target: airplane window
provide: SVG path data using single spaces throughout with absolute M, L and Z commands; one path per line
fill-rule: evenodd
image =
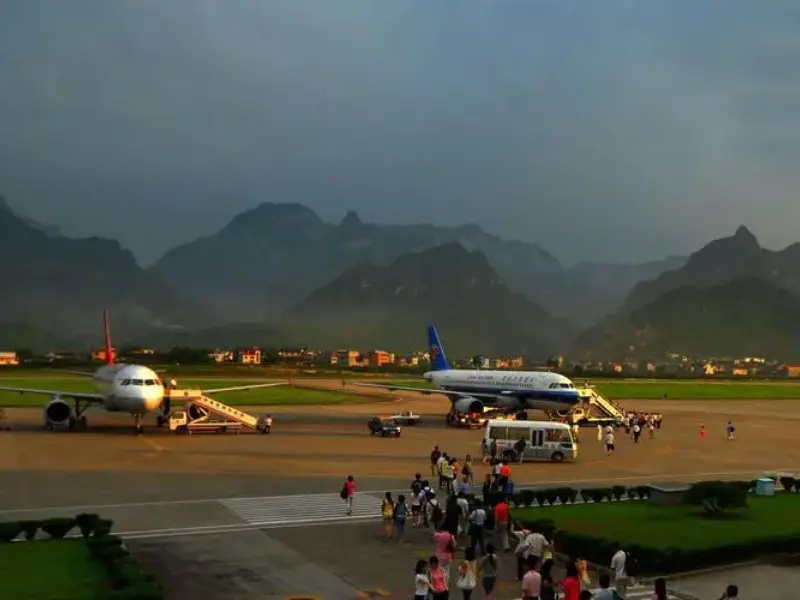
M 137 386 L 142 386 L 143 384 L 143 380 L 139 379 L 133 379 L 132 381 L 131 379 L 131 384 Z
M 569 385 L 567 384 L 560 384 L 560 387 L 563 389 L 568 389 L 569 387 Z
M 131 380 L 129 379 L 124 379 L 121 383 L 122 386 L 129 386 L 131 382 Z
M 155 385 L 155 382 L 153 380 L 149 379 L 144 381 L 146 386 L 151 386 Z

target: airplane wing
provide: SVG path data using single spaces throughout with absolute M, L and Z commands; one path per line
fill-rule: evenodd
M 507 397 L 510 392 L 490 393 L 476 393 L 458 392 L 433 388 L 426 388 L 410 386 L 353 382 L 352 385 L 364 387 L 369 387 L 378 388 L 390 391 L 400 390 L 403 391 L 411 391 L 426 394 L 441 394 L 451 398 L 472 397 L 476 398 L 497 399 Z
M 103 402 L 103 398 L 100 394 L 94 393 L 47 389 L 19 388 L 2 386 L 0 391 L 15 392 L 22 394 L 34 394 L 55 396 L 59 396 L 63 398 L 70 398 L 78 400 L 83 400 L 91 402 Z
M 66 373 L 84 376 L 89 377 L 93 377 L 94 373 L 87 372 L 68 369 L 58 369 L 59 374 L 60 373 Z
M 286 385 L 287 385 L 287 382 L 274 382 L 272 383 L 247 385 L 213 389 L 202 389 L 203 394 L 212 394 L 225 392 L 242 391 L 246 391 L 256 389 Z

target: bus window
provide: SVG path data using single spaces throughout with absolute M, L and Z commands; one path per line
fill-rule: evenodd
M 571 437 L 569 431 L 565 429 L 546 429 L 546 441 L 551 442 L 572 442 Z
M 497 440 L 506 440 L 513 439 L 509 435 L 509 427 L 492 426 L 489 431 L 489 438 Z

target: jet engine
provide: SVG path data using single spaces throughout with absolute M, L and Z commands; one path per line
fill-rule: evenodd
M 44 413 L 46 423 L 50 425 L 61 425 L 68 422 L 72 418 L 74 418 L 74 413 L 71 405 L 67 402 L 63 400 L 58 396 L 53 396 L 49 403 L 45 406 Z
M 453 404 L 454 411 L 459 414 L 474 413 L 483 413 L 483 403 L 479 400 L 473 397 L 466 396 L 460 398 L 456 401 Z

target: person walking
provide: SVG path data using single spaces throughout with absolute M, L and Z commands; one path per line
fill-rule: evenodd
M 355 490 L 355 484 L 353 476 L 351 475 L 347 477 L 340 494 L 345 503 L 346 513 L 348 516 L 352 515 Z

